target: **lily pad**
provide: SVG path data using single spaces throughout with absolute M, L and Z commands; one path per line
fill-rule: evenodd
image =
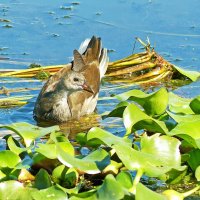
M 174 113 L 178 113 L 182 114 L 180 113 L 187 114 L 194 114 L 194 113 L 190 107 L 190 105 L 191 99 L 180 97 L 180 96 L 175 94 L 171 92 L 169 94 L 169 110 Z
M 102 117 L 103 119 L 109 117 L 118 117 L 122 118 L 123 114 L 123 113 L 125 109 L 129 104 L 128 102 L 124 101 L 120 102 L 120 103 L 116 105 L 115 109 L 111 111 L 108 115 Z
M 10 136 L 7 141 L 8 146 L 10 150 L 18 155 L 22 153 L 23 152 L 30 150 L 30 147 L 26 148 L 22 148 L 16 145 L 17 140 L 16 142 L 15 139 L 11 136 Z
M 25 122 L 20 122 L 22 123 L 15 123 L 8 125 L 1 125 L 0 128 L 5 128 L 11 130 L 17 134 L 24 139 L 24 141 L 26 145 L 26 147 L 29 147 L 33 141 L 37 138 L 44 136 L 50 133 L 50 132 L 57 131 L 59 130 L 59 126 L 55 126 L 46 128 L 42 128 Z
M 56 145 L 55 143 L 53 144 L 49 144 L 45 143 L 47 144 L 38 144 L 38 147 L 36 148 L 36 152 L 38 152 L 46 157 L 50 159 L 56 159 L 57 157 L 56 149 Z M 74 149 L 70 142 L 69 141 L 67 142 L 59 142 L 59 146 L 66 152 L 71 155 L 74 156 L 75 152 L 74 154 Z
M 200 96 L 197 96 L 197 97 L 193 99 L 190 103 L 190 106 L 194 113 L 199 114 L 200 114 Z
M 122 186 L 128 190 L 132 188 L 133 184 L 133 180 L 132 176 L 129 171 L 121 171 L 116 177 L 116 179 Z
M 184 69 L 174 65 L 171 66 L 174 68 L 180 73 L 188 78 L 193 81 L 197 81 L 200 76 L 200 73 L 196 71 L 194 71 L 184 70 Z
M 168 135 L 172 136 L 176 136 L 175 135 L 183 139 L 193 146 L 193 147 L 198 148 L 200 149 L 200 132 L 199 130 L 200 120 L 196 120 L 198 121 L 190 121 L 186 123 L 187 122 L 181 122 L 173 129 L 168 133 Z
M 45 189 L 52 186 L 52 185 L 51 181 L 50 176 L 46 170 L 42 169 L 41 168 L 37 174 L 36 174 L 35 178 L 35 182 L 34 186 L 38 189 Z
M 2 150 L 4 151 L 0 151 L 0 169 L 3 168 L 14 168 L 21 160 L 19 156 L 13 152 L 9 150 Z
M 141 147 L 141 151 L 137 151 L 134 149 L 130 147 L 119 144 L 115 145 L 113 145 L 114 150 L 115 149 L 118 156 L 127 169 L 132 170 L 141 170 L 147 175 L 151 177 L 157 177 L 162 175 L 174 168 L 178 170 L 185 170 L 185 166 L 181 167 L 179 147 L 180 143 L 177 139 L 167 136 L 163 137 L 158 134 L 155 135 L 150 137 L 146 136 L 143 137 L 141 141 L 142 146 Z
M 37 189 L 26 187 L 24 187 L 22 183 L 21 183 L 17 181 L 12 180 L 8 181 L 0 183 L 0 199 L 5 200 L 5 199 L 10 200 L 18 200 L 20 199 L 33 200 L 31 196 L 32 192 L 38 191 L 37 190 Z
M 132 141 L 128 138 L 124 138 L 118 137 L 102 129 L 97 127 L 93 127 L 92 130 L 91 128 L 87 135 L 87 140 L 96 139 L 96 138 L 100 140 L 105 144 L 110 147 L 114 144 L 122 143 L 127 146 L 131 146 L 132 145 Z
M 119 100 L 123 100 L 124 101 L 128 99 L 136 102 L 142 106 L 147 114 L 151 116 L 162 115 L 160 114 L 164 113 L 167 107 L 168 103 L 168 93 L 166 89 L 165 88 L 161 88 L 161 89 L 153 93 L 149 94 L 147 94 L 139 90 L 132 90 L 121 94 L 116 96 Z
M 200 167 L 199 165 L 196 169 L 195 174 L 195 178 L 196 176 L 197 181 L 200 181 Z
M 41 200 L 45 199 L 52 200 L 58 199 L 59 200 L 67 200 L 68 198 L 67 199 L 67 194 L 60 189 L 56 186 L 53 186 L 46 189 L 43 189 L 32 193 L 31 195 L 33 199 L 34 200 Z
M 187 161 L 189 166 L 190 166 L 190 168 L 194 171 L 196 170 L 199 165 L 200 167 L 200 149 L 195 149 L 193 150 L 188 153 L 189 155 L 189 160 Z
M 99 173 L 110 163 L 110 159 L 109 155 L 105 150 L 101 149 L 94 151 L 87 156 L 81 159 L 75 157 L 69 154 L 63 150 L 59 143 L 57 145 L 57 156 L 59 161 L 66 166 L 71 167 L 73 167 L 78 170 L 89 174 L 95 174 Z
M 168 115 L 172 118 L 178 123 L 183 122 L 187 123 L 188 122 L 200 121 L 200 115 L 194 114 L 180 115 L 182 114 L 174 114 L 168 111 L 167 110 Z
M 151 117 L 146 114 L 138 107 L 134 104 L 131 104 L 127 106 L 124 112 L 123 117 L 124 124 L 127 131 L 126 135 L 127 134 L 130 134 L 132 131 L 132 127 L 134 130 L 138 130 L 145 129 L 152 132 L 167 133 L 168 131 L 168 130 L 164 122 L 162 121 L 157 120 Z
M 142 200 L 146 199 L 155 200 L 166 200 L 166 197 L 151 190 L 146 187 L 141 183 L 139 183 L 136 188 L 136 200 Z
M 113 175 L 109 174 L 109 176 L 108 174 L 104 180 L 103 184 L 98 188 L 97 193 L 98 199 L 112 200 L 111 199 L 119 200 L 123 199 L 124 195 L 123 187 L 122 187 L 120 183 L 117 182 Z
M 61 185 L 62 187 L 67 188 L 71 188 L 75 187 L 77 182 L 78 182 L 79 175 L 77 171 L 73 168 L 67 168 L 67 167 L 63 165 L 60 165 L 54 169 L 52 173 L 52 178 L 54 181 L 55 182 Z

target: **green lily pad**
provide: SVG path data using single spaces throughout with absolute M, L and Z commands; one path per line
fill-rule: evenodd
M 188 122 L 200 121 L 200 115 L 192 114 L 183 115 L 179 114 L 174 114 L 168 111 L 167 110 L 168 115 L 172 118 L 178 123 L 183 122 L 187 123 Z
M 168 133 L 168 135 L 172 136 L 176 136 L 175 135 L 183 139 L 196 148 L 200 148 L 200 133 L 199 128 L 200 120 L 196 120 L 198 121 L 181 122 L 173 129 Z
M 67 194 L 60 189 L 56 186 L 53 186 L 46 189 L 43 189 L 38 191 L 32 192 L 31 197 L 32 195 L 33 200 L 46 200 L 44 199 L 53 200 L 67 200 L 68 198 L 67 199 Z
M 200 167 L 199 165 L 196 169 L 195 174 L 195 178 L 196 176 L 197 181 L 200 181 Z
M 123 100 L 123 101 L 128 99 L 136 102 L 142 106 L 147 114 L 151 116 L 162 115 L 160 114 L 164 113 L 167 107 L 168 103 L 168 93 L 166 89 L 164 88 L 162 88 L 157 91 L 153 93 L 149 94 L 147 94 L 139 90 L 133 90 L 120 94 L 115 97 L 119 99 L 119 100 Z
M 131 172 L 125 171 L 121 171 L 116 177 L 117 182 L 119 182 L 122 186 L 128 190 L 132 188 L 133 184 L 133 179 L 131 174 L 129 173 Z
M 175 94 L 171 92 L 169 94 L 169 111 L 173 112 L 174 113 L 178 113 L 182 114 L 180 113 L 187 114 L 194 114 L 194 113 L 190 107 L 190 105 L 191 99 L 180 97 L 180 96 Z
M 17 140 L 16 142 L 15 139 L 11 136 L 10 136 L 7 141 L 8 146 L 10 150 L 18 155 L 22 153 L 23 152 L 30 150 L 31 148 L 30 149 L 31 146 L 27 148 L 22 148 L 16 145 Z
M 152 200 L 167 200 L 166 197 L 151 190 L 146 187 L 141 183 L 139 183 L 136 188 L 136 197 L 135 195 L 136 200 L 143 200 L 147 199 Z
M 94 151 L 87 156 L 81 159 L 75 157 L 71 155 L 66 152 L 61 148 L 59 142 L 57 145 L 57 157 L 60 162 L 66 166 L 71 167 L 73 167 L 78 170 L 90 174 L 95 174 L 99 173 L 110 163 L 110 159 L 109 155 L 105 150 L 101 149 Z
M 190 106 L 194 113 L 199 114 L 200 114 L 200 96 L 197 96 L 197 97 L 193 99 L 190 103 Z
M 179 149 L 180 144 L 181 144 L 179 140 L 175 138 L 171 137 L 165 135 L 159 136 L 159 134 L 155 134 L 149 137 L 146 135 L 144 135 L 141 139 L 141 152 L 147 153 L 148 154 L 149 153 L 154 156 L 158 158 L 164 158 L 165 163 L 166 163 L 172 168 L 179 168 L 181 165 L 181 155 Z
M 42 128 L 25 122 L 20 122 L 22 123 L 15 123 L 8 125 L 1 125 L 0 128 L 5 128 L 11 130 L 17 134 L 24 139 L 24 141 L 26 145 L 26 147 L 29 147 L 33 141 L 37 138 L 41 137 L 50 133 L 51 132 L 59 130 L 59 126 L 55 126 L 46 128 Z
M 130 146 L 132 145 L 132 141 L 128 138 L 124 138 L 118 137 L 102 129 L 97 127 L 94 127 L 90 129 L 87 135 L 87 140 L 95 139 L 99 139 L 100 140 L 105 144 L 110 147 L 114 144 L 123 143 L 125 145 Z
M 124 101 L 120 102 L 120 103 L 116 105 L 115 109 L 111 111 L 108 115 L 102 117 L 103 119 L 109 117 L 117 117 L 122 118 L 123 114 L 123 113 L 125 109 L 129 104 L 128 102 Z
M 19 156 L 13 152 L 9 150 L 2 150 L 4 151 L 0 151 L 0 169 L 3 168 L 14 168 L 21 160 Z
M 52 174 L 52 178 L 54 181 L 55 182 L 59 184 L 63 187 L 67 188 L 71 188 L 75 187 L 77 182 L 78 182 L 79 175 L 77 171 L 73 168 L 69 168 L 65 167 L 67 166 L 61 165 L 57 167 L 53 170 Z
M 96 190 L 92 189 L 94 190 L 86 191 L 88 192 L 84 192 L 77 194 L 72 194 L 72 197 L 71 195 L 70 200 L 82 200 L 80 199 L 87 200 L 99 200 L 99 199 L 96 194 Z
M 145 135 L 141 140 L 141 151 L 137 151 L 134 149 L 130 147 L 119 144 L 113 145 L 114 150 L 115 149 L 118 156 L 127 169 L 132 170 L 141 170 L 147 175 L 151 177 L 157 177 L 162 175 L 174 168 L 178 170 L 185 170 L 185 166 L 181 167 L 179 147 L 180 143 L 177 139 L 169 137 L 170 136 L 159 136 L 159 134 L 156 134 L 150 137 L 149 137 Z
M 35 182 L 34 186 L 38 189 L 45 189 L 51 187 L 52 185 L 51 181 L 50 176 L 46 170 L 42 169 L 41 168 L 37 174 L 36 174 L 35 178 Z
M 200 167 L 200 149 L 195 149 L 193 150 L 188 153 L 189 155 L 190 156 L 188 161 L 187 161 L 189 166 L 190 166 L 193 171 L 195 171 L 196 170 L 199 165 Z
M 123 117 L 124 124 L 127 131 L 127 134 L 130 134 L 132 131 L 132 127 L 134 130 L 138 130 L 145 129 L 152 132 L 167 133 L 168 131 L 168 130 L 164 122 L 162 121 L 157 120 L 151 117 L 146 114 L 138 107 L 134 104 L 131 104 L 127 106 L 124 112 Z
M 86 145 L 87 146 L 91 147 L 96 148 L 103 144 L 104 143 L 100 140 L 96 138 L 89 140 L 87 140 L 87 134 L 85 133 L 78 133 L 75 138 L 76 142 L 77 142 L 82 146 Z
M 177 66 L 173 65 L 171 66 L 174 68 L 180 73 L 188 78 L 193 81 L 197 81 L 200 76 L 200 73 L 196 71 L 193 71 L 185 70 Z
M 36 148 L 36 152 L 38 152 L 46 157 L 50 159 L 56 159 L 57 157 L 56 149 L 56 145 L 55 143 L 53 144 L 49 144 L 45 143 L 47 144 L 38 144 L 38 147 Z M 74 154 L 74 149 L 70 142 L 69 141 L 67 142 L 59 142 L 59 146 L 62 147 L 63 150 L 69 154 L 73 156 L 74 156 L 75 152 Z
M 10 181 L 2 182 L 0 184 L 0 199 L 5 200 L 22 200 L 24 199 L 29 200 L 33 200 L 33 198 L 31 196 L 32 193 L 38 190 L 34 188 L 24 187 L 23 184 L 17 181 L 12 180 L 8 180 Z
M 113 175 L 109 174 L 109 176 L 108 174 L 104 180 L 103 184 L 98 188 L 97 193 L 98 199 L 110 200 L 112 199 L 116 200 L 120 200 L 123 199 L 124 195 L 123 187 L 122 187 L 120 183 L 117 182 Z

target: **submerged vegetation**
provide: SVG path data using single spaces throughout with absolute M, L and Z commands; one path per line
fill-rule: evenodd
M 0 151 L 0 199 L 32 199 L 37 200 L 46 198 L 53 199 L 69 199 L 73 200 L 80 199 L 131 199 L 142 200 L 146 198 L 153 200 L 182 199 L 192 194 L 200 189 L 199 181 L 200 179 L 200 146 L 199 142 L 200 138 L 199 126 L 200 122 L 200 97 L 198 96 L 192 99 L 188 99 L 180 97 L 171 92 L 169 92 L 164 88 L 150 94 L 147 94 L 139 90 L 132 90 L 118 95 L 112 98 L 118 99 L 119 103 L 114 110 L 103 117 L 117 117 L 122 119 L 126 132 L 123 137 L 119 137 L 98 127 L 94 127 L 87 132 L 77 134 L 75 141 L 69 141 L 57 126 L 46 128 L 40 128 L 27 123 L 16 123 L 8 125 L 2 125 L 1 128 L 11 130 L 8 134 L 4 136 L 6 147 Z M 187 191 L 182 192 L 181 188 L 176 187 L 177 184 L 188 185 Z M 150 190 L 152 181 L 155 183 L 152 191 Z M 158 184 L 159 180 L 161 185 Z

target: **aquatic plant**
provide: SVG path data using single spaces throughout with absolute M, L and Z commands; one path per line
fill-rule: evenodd
M 149 199 L 154 200 L 179 199 L 183 199 L 188 196 L 199 190 L 200 170 L 200 132 L 199 130 L 200 118 L 199 112 L 200 106 L 199 96 L 192 99 L 188 99 L 180 97 L 172 92 L 168 92 L 164 87 L 155 92 L 148 94 L 138 90 L 131 90 L 113 97 L 119 100 L 119 103 L 113 111 L 103 117 L 117 117 L 122 119 L 126 132 L 122 138 L 98 127 L 94 127 L 87 132 L 77 134 L 75 141 L 70 141 L 60 130 L 58 126 L 43 128 L 26 123 L 16 123 L 5 125 L 1 125 L 0 128 L 9 130 L 9 133 L 3 137 L 6 147 L 0 151 L 0 199 L 32 199 L 37 200 L 46 198 L 53 199 L 69 199 L 73 200 L 80 199 L 134 199 L 138 200 Z M 154 180 L 154 191 L 150 189 L 151 181 Z M 187 184 L 188 192 L 180 189 Z M 178 183 L 180 187 L 176 187 Z

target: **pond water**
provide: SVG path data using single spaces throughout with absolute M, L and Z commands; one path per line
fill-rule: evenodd
M 24 69 L 31 63 L 38 63 L 42 65 L 51 65 L 62 64 L 70 62 L 73 50 L 86 38 L 96 35 L 102 37 L 103 45 L 111 51 L 109 55 L 111 61 L 122 58 L 131 54 L 134 46 L 135 37 L 139 37 L 144 40 L 148 37 L 158 53 L 169 61 L 186 69 L 200 71 L 200 25 L 199 16 L 200 0 L 176 0 L 172 1 L 152 0 L 118 0 L 102 1 L 98 0 L 70 1 L 59 0 L 55 1 L 45 0 L 36 0 L 32 1 L 20 0 L 0 0 L 0 57 L 9 58 L 8 60 L 0 60 L 0 69 Z M 6 109 L 0 110 L 0 124 L 5 124 L 24 121 L 34 124 L 36 124 L 32 117 L 32 111 L 36 97 L 43 83 L 39 81 L 30 81 L 26 79 L 9 78 L 0 78 L 0 87 L 15 88 L 38 88 L 36 90 L 20 93 L 12 93 L 11 96 L 32 95 L 33 97 L 28 104 L 20 108 Z M 175 92 L 182 96 L 191 97 L 198 95 L 200 90 L 200 82 L 197 82 L 180 88 Z M 116 132 L 116 125 L 119 135 L 123 130 L 121 123 L 108 120 L 103 121 L 96 119 L 107 129 Z M 100 98 L 128 90 L 126 88 L 119 90 L 111 90 L 107 88 L 115 86 L 107 83 L 101 86 Z M 116 102 L 99 100 L 97 108 L 100 114 L 113 108 Z M 141 52 L 140 46 L 136 45 L 135 52 Z M 5 96 L 1 95 L 0 98 Z

